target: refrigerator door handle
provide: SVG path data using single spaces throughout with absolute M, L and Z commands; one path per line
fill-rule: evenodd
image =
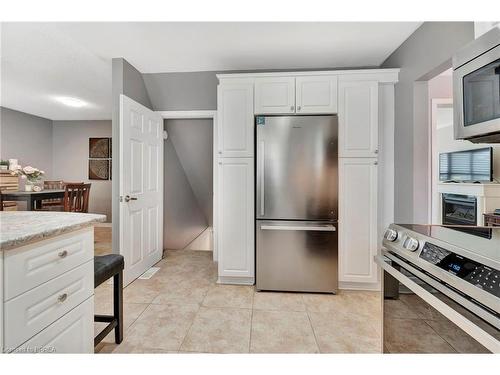
M 336 227 L 332 225 L 322 225 L 308 226 L 304 226 L 272 225 L 261 225 L 260 228 L 262 230 L 276 230 L 299 231 L 319 231 L 334 232 L 336 231 Z
M 265 187 L 264 183 L 264 179 L 265 157 L 265 144 L 263 139 L 260 143 L 261 149 L 260 170 L 260 216 L 264 216 L 265 212 L 265 208 L 264 191 Z

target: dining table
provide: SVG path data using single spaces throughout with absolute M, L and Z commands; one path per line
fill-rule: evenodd
M 39 191 L 6 191 L 2 192 L 2 196 L 4 201 L 25 201 L 27 205 L 27 211 L 33 211 L 37 207 L 37 202 L 41 202 L 42 200 L 53 199 L 60 199 L 64 198 L 65 190 L 63 189 L 46 189 Z M 38 205 L 40 208 L 41 203 Z

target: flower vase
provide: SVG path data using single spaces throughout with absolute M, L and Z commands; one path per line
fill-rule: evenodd
M 26 192 L 30 192 L 33 191 L 33 184 L 31 183 L 26 183 L 25 186 L 25 190 Z

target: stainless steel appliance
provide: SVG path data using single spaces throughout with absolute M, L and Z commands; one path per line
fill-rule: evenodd
M 473 227 L 470 233 L 463 227 L 458 228 L 447 226 L 391 224 L 385 233 L 382 252 L 376 259 L 384 273 L 383 314 L 383 336 L 384 352 L 395 353 L 443 353 L 447 352 L 474 353 L 491 352 L 500 353 L 500 228 Z M 482 236 L 477 235 L 480 231 L 484 232 Z
M 256 168 L 257 172 L 256 187 L 256 286 L 258 290 L 292 291 L 303 292 L 336 292 L 338 282 L 337 260 L 338 246 L 337 228 L 338 202 L 338 123 L 337 116 L 260 116 L 256 118 L 257 149 Z
M 458 51 L 453 58 L 454 120 L 455 139 L 467 139 L 475 143 L 500 143 L 500 28 L 494 28 Z

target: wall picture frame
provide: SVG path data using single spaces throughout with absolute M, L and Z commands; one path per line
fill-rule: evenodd
M 110 162 L 109 159 L 89 159 L 88 166 L 88 176 L 89 180 L 109 180 L 110 176 L 109 175 L 109 166 Z
M 111 156 L 111 138 L 89 138 L 89 159 L 109 159 Z

